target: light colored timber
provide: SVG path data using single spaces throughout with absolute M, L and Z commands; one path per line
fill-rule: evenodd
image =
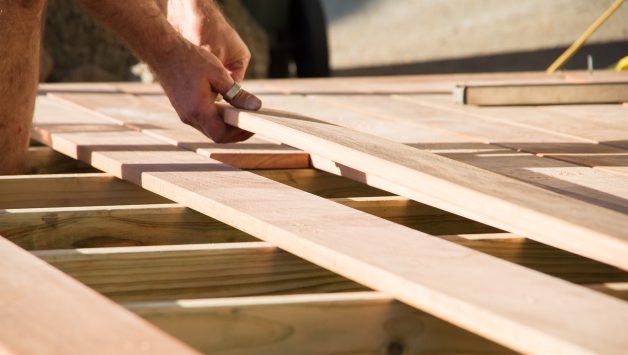
M 585 256 L 628 270 L 628 216 L 592 205 L 496 174 L 384 139 L 314 120 L 294 117 L 288 118 L 275 115 L 269 110 L 264 115 L 227 109 L 226 121 L 231 124 L 273 138 L 344 165 L 402 186 L 410 192 L 402 195 L 445 210 Z
M 160 196 L 154 194 L 105 173 L 92 173 L 84 174 L 75 174 L 25 175 L 0 176 L 0 208 L 4 209 L 17 208 L 36 208 L 74 206 L 90 206 L 136 204 L 164 203 L 169 201 Z
M 460 114 L 454 114 L 403 102 L 391 101 L 389 97 L 377 96 L 362 97 L 350 96 L 317 97 L 303 98 L 294 97 L 270 98 L 262 97 L 270 106 L 303 113 L 317 119 L 399 142 L 468 164 L 504 175 L 601 206 L 623 212 L 628 211 L 628 182 L 623 175 L 562 161 L 546 158 L 504 147 L 505 142 L 517 142 L 527 147 L 532 143 L 537 147 L 539 142 L 549 141 L 555 147 L 556 137 L 525 129 L 519 135 L 519 130 L 496 123 L 484 124 Z M 584 144 L 585 150 L 587 146 L 600 147 L 595 144 Z M 362 173 L 360 181 L 367 180 Z
M 309 158 L 308 154 L 287 146 L 254 137 L 245 142 L 225 144 L 216 144 L 193 127 L 182 125 L 178 116 L 172 107 L 161 104 L 156 105 L 151 100 L 127 94 L 115 93 L 90 93 L 60 92 L 50 95 L 64 102 L 71 103 L 94 114 L 107 119 L 113 123 L 121 124 L 167 142 L 193 151 L 216 160 L 244 169 L 274 169 L 305 168 L 309 166 Z
M 628 150 L 618 148 L 613 145 L 599 144 L 594 140 L 574 136 L 572 131 L 561 132 L 551 131 L 537 127 L 526 126 L 487 115 L 481 114 L 486 108 L 456 105 L 446 97 L 434 95 L 430 96 L 407 95 L 407 96 L 395 96 L 395 99 L 413 103 L 414 107 L 396 103 L 386 115 L 393 115 L 411 118 L 416 123 L 427 124 L 441 128 L 445 127 L 449 130 L 490 143 L 498 144 L 502 146 L 533 153 L 537 155 L 597 168 L 624 176 L 628 174 Z M 406 115 L 401 114 L 406 111 Z
M 381 290 L 406 303 L 508 346 L 524 352 L 622 353 L 627 346 L 623 328 L 628 320 L 628 306 L 621 301 L 454 244 L 344 206 L 183 150 L 156 151 L 134 150 L 132 142 L 138 139 L 136 132 L 116 132 L 118 139 L 126 142 L 123 150 L 113 151 L 87 144 L 82 140 L 97 141 L 109 136 L 109 132 L 68 132 L 54 133 L 55 126 L 47 122 L 45 110 L 37 110 L 35 122 L 44 124 L 33 131 L 37 135 L 49 135 L 54 148 L 70 155 L 82 150 L 82 157 L 98 168 L 122 176 L 144 187 L 274 244 L 287 251 L 376 290 Z M 66 124 L 80 125 L 81 119 L 71 115 L 64 118 Z M 144 142 L 150 145 L 160 145 L 156 142 Z
M 36 251 L 32 253 L 116 302 L 168 300 L 187 298 L 230 297 L 272 294 L 289 294 L 367 290 L 363 286 L 276 248 L 267 243 L 254 242 L 246 243 L 197 244 L 193 245 L 102 248 Z
M 468 84 L 457 86 L 454 90 L 454 99 L 457 103 L 464 104 L 482 106 L 536 105 L 576 104 L 609 103 L 621 103 L 628 100 L 628 82 L 596 82 L 594 83 L 572 83 L 504 84 L 500 85 Z
M 255 238 L 232 227 L 177 204 L 70 207 L 19 209 L 10 209 L 0 210 L 0 234 L 23 248 L 30 250 L 98 247 L 176 244 L 215 243 L 255 241 Z
M 28 148 L 27 157 L 27 163 L 32 173 L 39 174 L 66 173 L 91 172 L 95 172 L 95 169 L 88 165 L 80 161 L 70 158 L 55 151 L 48 147 L 31 147 Z
M 3 238 L 0 238 L 0 304 L 0 351 L 4 348 L 19 354 L 187 354 L 193 351 L 164 333 L 110 301 Z
M 350 293 L 311 294 L 211 299 L 181 300 L 168 302 L 137 302 L 124 304 L 127 308 L 166 331 L 205 353 L 252 354 L 401 354 L 468 354 L 472 353 L 493 354 L 507 354 L 511 351 L 436 318 L 395 301 L 388 296 L 373 292 L 352 292 Z

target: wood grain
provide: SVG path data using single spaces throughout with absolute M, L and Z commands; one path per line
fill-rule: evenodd
M 103 297 L 3 238 L 0 238 L 0 286 L 1 318 L 0 335 L 0 346 L 18 354 L 172 354 L 192 354 L 192 350 Z
M 84 155 L 96 167 L 129 179 L 154 192 L 177 201 L 276 245 L 285 250 L 374 289 L 382 290 L 401 300 L 503 344 L 525 352 L 621 353 L 627 346 L 622 326 L 628 321 L 628 305 L 618 300 L 568 283 L 375 217 L 252 174 L 219 163 L 188 151 L 133 151 L 131 146 L 125 151 L 114 151 L 85 146 Z M 53 147 L 67 154 L 78 151 L 84 137 L 82 134 L 53 134 Z M 136 134 L 118 132 L 118 139 L 132 141 Z M 97 140 L 101 132 L 84 134 Z M 338 150 L 333 158 L 343 158 L 344 151 Z
M 191 245 L 101 248 L 37 251 L 34 254 L 86 285 L 117 302 L 171 300 L 193 298 L 237 297 L 242 296 L 350 291 L 367 290 L 363 286 L 278 249 L 267 243 L 246 243 L 196 244 Z
M 535 83 L 490 85 L 469 83 L 457 86 L 454 90 L 454 99 L 457 103 L 482 106 L 532 105 L 561 104 L 621 103 L 628 100 L 628 82 L 614 82 L 574 83 L 549 83 L 545 82 Z
M 105 173 L 90 173 L 88 174 L 56 174 L 0 176 L 0 208 L 4 209 L 11 208 L 36 208 L 74 206 L 91 206 L 137 204 L 166 203 L 170 201 Z
M 45 208 L 0 210 L 0 234 L 23 248 L 30 250 L 124 246 L 176 244 L 243 242 L 256 240 L 256 238 L 218 221 L 176 204 L 141 205 Z
M 352 293 L 312 294 L 213 299 L 182 300 L 174 302 L 141 302 L 124 304 L 131 310 L 162 329 L 178 337 L 204 353 L 237 354 L 354 354 L 406 353 L 411 354 L 435 353 L 460 354 L 507 354 L 511 351 L 429 315 L 395 301 L 387 296 L 372 292 L 353 292 Z
M 403 186 L 411 192 L 405 196 L 442 209 L 585 256 L 628 270 L 628 216 L 598 207 L 483 170 L 423 151 L 377 137 L 340 127 L 305 118 L 281 117 L 272 112 L 262 115 L 229 109 L 225 120 L 233 125 L 265 135 L 344 165 Z M 513 220 L 512 215 L 520 216 Z

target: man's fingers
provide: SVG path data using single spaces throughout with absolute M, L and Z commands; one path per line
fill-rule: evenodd
M 213 89 L 214 90 L 219 93 L 226 99 L 225 95 L 233 86 L 236 82 L 229 72 L 218 59 L 217 57 L 213 55 L 207 46 L 201 46 L 211 58 L 212 65 L 210 71 L 210 82 Z M 262 104 L 261 100 L 254 95 L 245 90 L 241 89 L 234 98 L 227 101 L 235 107 L 248 110 L 258 110 L 261 108 Z
M 262 106 L 262 101 L 254 95 L 243 89 L 241 89 L 232 100 L 229 101 L 230 104 L 237 108 L 249 110 L 255 110 L 253 111 L 259 110 Z

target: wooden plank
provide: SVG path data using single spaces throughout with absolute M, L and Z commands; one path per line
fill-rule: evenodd
M 142 302 L 125 304 L 128 308 L 169 333 L 174 335 L 204 353 L 254 354 L 374 354 L 384 353 L 389 354 L 458 353 L 507 354 L 511 351 L 449 324 L 439 319 L 392 300 L 389 296 L 371 292 L 354 292 L 352 293 L 314 294 L 213 299 L 181 300 L 174 302 Z
M 23 248 L 30 250 L 148 245 L 210 243 L 237 242 L 253 241 L 257 239 L 218 221 L 176 204 L 157 204 L 155 205 L 137 205 L 115 206 L 14 209 L 0 210 L 0 234 Z
M 83 173 L 79 174 L 56 174 L 0 176 L 0 209 L 21 208 L 36 208 L 74 206 L 91 206 L 137 204 L 168 203 L 168 200 L 105 173 Z
M 233 125 L 284 141 L 288 144 L 356 169 L 406 187 L 411 193 L 402 195 L 445 210 L 582 255 L 628 270 L 628 216 L 601 208 L 480 169 L 387 140 L 305 118 L 287 118 L 269 114 L 264 115 L 227 109 L 226 121 Z M 510 218 L 516 215 L 518 219 Z
M 628 82 L 614 82 L 574 83 L 536 83 L 491 85 L 470 83 L 456 87 L 453 96 L 456 103 L 481 106 L 535 105 L 578 104 L 603 103 L 621 103 L 628 100 Z
M 413 113 L 408 116 L 417 121 L 421 120 L 421 124 L 438 124 L 440 128 L 444 125 L 460 134 L 507 147 L 557 159 L 563 160 L 586 166 L 599 167 L 607 171 L 620 174 L 624 176 L 628 174 L 628 150 L 617 148 L 609 145 L 599 144 L 590 139 L 579 138 L 569 134 L 552 132 L 543 129 L 528 127 L 501 119 L 486 115 L 474 113 L 480 110 L 485 111 L 486 108 L 478 108 L 456 105 L 446 98 L 441 96 L 396 96 L 395 99 L 413 103 L 414 107 L 406 106 L 402 104 L 392 106 L 398 116 L 403 109 Z M 429 117 L 429 120 L 423 120 L 422 117 Z
M 0 237 L 0 301 L 2 305 L 0 312 L 2 323 L 0 327 L 0 343 L 2 347 L 19 354 L 179 354 L 195 353 L 192 350 L 93 291 L 43 262 L 5 239 Z
M 400 300 L 484 336 L 519 350 L 528 352 L 621 353 L 627 346 L 622 326 L 628 321 L 628 306 L 620 301 L 589 290 L 433 237 L 246 172 L 221 164 L 188 151 L 134 151 L 130 145 L 123 151 L 112 151 L 93 146 L 84 146 L 82 155 L 96 167 L 129 179 L 149 189 L 274 244 L 287 251 L 374 289 L 382 290 Z M 83 133 L 53 133 L 53 147 L 67 154 L 76 154 L 83 138 Z M 135 133 L 118 133 L 119 139 L 135 140 Z M 39 110 L 35 122 L 45 121 L 44 111 Z M 87 134 L 95 140 L 108 132 Z M 46 134 L 45 129 L 40 127 L 35 134 Z
M 34 254 L 100 293 L 117 302 L 169 300 L 188 298 L 207 298 L 263 295 L 351 291 L 366 290 L 363 286 L 276 248 L 267 243 L 251 242 L 251 243 L 202 244 L 167 246 L 123 247 L 35 251 Z
M 494 127 L 494 124 L 481 124 L 466 117 L 402 102 L 392 101 L 387 97 L 377 96 L 364 97 L 348 96 L 346 97 L 323 98 L 317 97 L 308 99 L 289 97 L 274 99 L 262 98 L 270 105 L 289 110 L 297 110 L 317 119 L 400 142 L 422 149 L 468 164 L 514 178 L 591 203 L 620 211 L 626 211 L 628 207 L 628 181 L 622 176 L 604 171 L 599 171 L 571 163 L 541 157 L 504 147 L 504 145 L 539 145 L 537 132 L 524 131 L 522 135 L 512 127 Z M 358 180 L 372 185 L 373 180 L 363 178 Z M 325 170 L 325 168 L 313 162 L 316 168 Z M 338 169 L 331 163 L 332 172 Z M 497 142 L 489 145 L 485 142 Z M 597 147 L 595 144 L 584 144 Z
M 91 93 L 61 92 L 50 95 L 63 102 L 69 102 L 109 120 L 113 123 L 121 124 L 172 144 L 197 152 L 202 155 L 212 158 L 243 169 L 270 169 L 305 168 L 309 166 L 309 158 L 308 154 L 287 146 L 254 137 L 244 142 L 225 144 L 216 144 L 194 128 L 190 126 L 182 125 L 178 116 L 170 105 L 155 104 L 147 99 L 131 95 L 116 93 Z

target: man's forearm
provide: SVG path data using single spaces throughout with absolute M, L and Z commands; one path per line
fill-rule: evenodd
M 94 17 L 113 32 L 142 60 L 154 67 L 161 65 L 163 61 L 168 59 L 172 53 L 185 46 L 185 41 L 169 23 L 157 0 L 79 0 L 83 7 Z

